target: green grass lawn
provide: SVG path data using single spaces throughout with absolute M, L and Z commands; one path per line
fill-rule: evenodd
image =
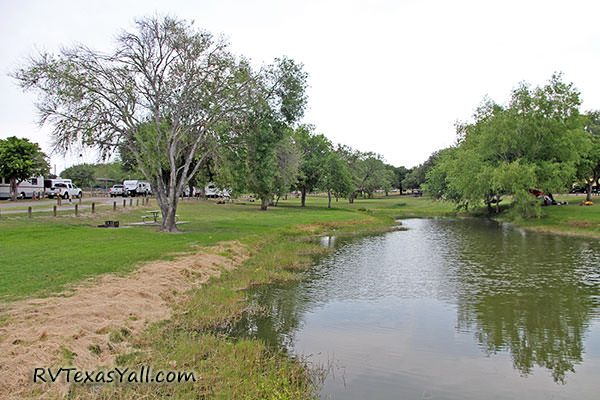
M 585 199 L 585 195 L 567 195 L 555 197 L 557 201 L 567 201 L 569 205 L 551 206 L 543 207 L 543 217 L 535 219 L 518 219 L 510 221 L 518 226 L 529 229 L 539 230 L 588 236 L 600 236 L 600 197 L 593 196 L 591 201 L 595 204 L 591 206 L 581 206 L 580 203 Z
M 168 234 L 157 232 L 154 226 L 142 226 L 120 229 L 101 229 L 93 227 L 107 220 L 119 220 L 121 225 L 141 221 L 141 216 L 156 208 L 156 202 L 146 207 L 118 209 L 104 208 L 92 215 L 89 210 L 82 211 L 81 217 L 74 217 L 72 212 L 61 212 L 58 217 L 36 214 L 31 219 L 26 216 L 4 215 L 0 218 L 0 253 L 4 256 L 0 273 L 0 299 L 6 301 L 33 296 L 45 296 L 63 289 L 86 278 L 105 273 L 128 272 L 145 261 L 169 258 L 172 253 L 193 250 L 193 245 L 204 246 L 213 245 L 221 241 L 238 240 L 242 242 L 250 242 L 263 235 L 286 230 L 299 225 L 374 218 L 367 212 L 358 210 L 382 208 L 390 214 L 407 207 L 397 198 L 370 200 L 358 200 L 352 205 L 342 200 L 328 210 L 326 198 L 307 198 L 307 207 L 301 208 L 299 199 L 282 200 L 277 207 L 270 207 L 268 211 L 261 212 L 257 203 L 220 205 L 210 201 L 182 201 L 178 207 L 179 220 L 190 222 L 180 226 L 182 234 Z

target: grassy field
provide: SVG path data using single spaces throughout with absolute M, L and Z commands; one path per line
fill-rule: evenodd
M 340 221 L 372 219 L 371 212 L 393 216 L 441 215 L 452 210 L 451 206 L 423 199 L 392 197 L 384 199 L 365 200 L 359 199 L 352 205 L 340 200 L 331 210 L 326 207 L 326 198 L 308 198 L 307 207 L 301 208 L 298 199 L 282 200 L 277 207 L 270 207 L 267 212 L 260 212 L 258 204 L 218 204 L 208 201 L 181 202 L 178 211 L 181 220 L 190 222 L 181 226 L 182 233 L 177 235 L 158 233 L 154 226 L 139 226 L 122 229 L 101 229 L 94 227 L 106 220 L 119 220 L 121 225 L 141 221 L 141 216 L 156 208 L 156 203 L 145 207 L 118 209 L 114 211 L 104 208 L 94 215 L 88 210 L 82 212 L 80 217 L 75 217 L 70 213 L 62 213 L 57 217 L 36 215 L 31 220 L 25 216 L 5 215 L 0 218 L 0 252 L 3 256 L 3 263 L 0 272 L 0 300 L 7 301 L 33 296 L 44 296 L 54 293 L 82 280 L 99 274 L 128 272 L 145 261 L 169 258 L 171 254 L 191 250 L 193 246 L 210 246 L 222 241 L 237 240 L 246 243 L 256 241 L 260 236 L 302 225 Z
M 223 327 L 232 324 L 245 312 L 249 312 L 244 288 L 254 285 L 294 279 L 311 264 L 311 254 L 327 251 L 302 238 L 325 231 L 339 234 L 388 230 L 393 223 L 393 217 L 402 215 L 414 201 L 416 210 L 422 208 L 416 199 L 392 198 L 376 200 L 358 200 L 352 205 L 341 201 L 331 209 L 326 208 L 326 198 L 308 198 L 307 207 L 301 208 L 297 198 L 284 201 L 265 212 L 260 212 L 258 204 L 218 204 L 206 201 L 181 202 L 178 212 L 181 220 L 189 222 L 181 226 L 182 234 L 166 234 L 158 232 L 154 226 L 139 226 L 116 229 L 101 229 L 94 227 L 106 220 L 119 220 L 121 225 L 141 221 L 141 216 L 157 206 L 102 211 L 94 215 L 85 212 L 79 217 L 63 215 L 56 218 L 49 216 L 3 216 L 0 220 L 0 247 L 4 260 L 0 273 L 0 294 L 5 303 L 23 298 L 47 296 L 80 283 L 85 279 L 107 273 L 127 273 L 145 261 L 175 257 L 174 253 L 192 251 L 195 246 L 209 246 L 224 241 L 237 241 L 251 249 L 253 256 L 237 268 L 211 280 L 201 288 L 180 295 L 173 318 L 151 326 L 142 334 L 124 338 L 111 333 L 110 341 L 131 341 L 134 350 L 117 356 L 116 363 L 122 367 L 137 368 L 142 365 L 151 365 L 156 370 L 172 370 L 175 364 L 178 370 L 192 370 L 202 379 L 193 384 L 169 385 L 140 385 L 72 386 L 70 396 L 74 398 L 192 398 L 268 398 L 291 399 L 314 398 L 318 392 L 319 371 L 299 360 L 269 348 L 261 341 L 229 339 L 222 331 Z M 72 362 L 72 352 L 66 343 L 63 353 L 65 366 Z M 91 346 L 89 352 L 98 351 L 99 346 Z

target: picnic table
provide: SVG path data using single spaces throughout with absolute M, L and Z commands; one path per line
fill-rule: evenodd
M 152 214 L 150 215 L 146 215 L 142 216 L 143 223 L 144 222 L 146 222 L 146 219 L 152 218 L 154 223 L 157 223 L 159 218 L 161 218 L 161 210 L 150 210 L 152 211 L 147 211 L 148 214 Z M 179 216 L 177 213 L 175 216 L 175 220 L 177 221 L 177 219 Z
M 144 216 L 142 216 L 143 221 L 144 220 L 148 218 L 153 218 L 154 223 L 157 223 L 159 215 L 162 212 L 159 210 L 154 210 L 146 212 L 152 215 Z

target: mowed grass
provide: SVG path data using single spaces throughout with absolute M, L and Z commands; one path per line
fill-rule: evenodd
M 213 202 L 196 200 L 181 202 L 178 208 L 179 220 L 190 222 L 180 226 L 182 234 L 169 234 L 157 232 L 155 226 L 138 226 L 129 228 L 103 229 L 94 227 L 106 220 L 119 220 L 121 225 L 141 221 L 141 215 L 147 215 L 147 211 L 157 209 L 156 202 L 146 207 L 118 209 L 114 213 L 111 208 L 99 208 L 97 214 L 92 215 L 89 210 L 76 217 L 71 214 L 61 214 L 57 217 L 35 215 L 30 219 L 26 216 L 3 215 L 0 219 L 0 253 L 3 261 L 0 267 L 0 301 L 9 301 L 34 296 L 46 296 L 66 289 L 71 285 L 100 274 L 129 272 L 145 261 L 171 258 L 174 253 L 192 251 L 195 246 L 210 246 L 222 241 L 236 240 L 247 243 L 255 242 L 260 236 L 286 230 L 294 226 L 341 221 L 353 221 L 373 219 L 369 212 L 357 211 L 366 207 L 393 207 L 389 210 L 393 214 L 397 198 L 374 200 L 357 200 L 352 206 L 342 199 L 331 209 L 327 209 L 327 200 L 322 198 L 308 198 L 306 207 L 302 208 L 298 199 L 281 200 L 277 207 L 270 207 L 268 211 L 261 212 L 257 203 L 239 204 L 217 204 Z
M 579 204 L 585 199 L 585 195 L 566 195 L 564 196 L 555 196 L 557 201 L 565 201 L 569 203 L 568 205 L 552 206 L 542 207 L 543 217 L 535 219 L 518 219 L 510 220 L 510 222 L 521 227 L 529 229 L 586 236 L 600 236 L 600 197 L 594 196 L 592 198 L 593 206 L 583 206 Z

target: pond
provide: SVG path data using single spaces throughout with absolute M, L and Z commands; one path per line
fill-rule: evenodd
M 333 247 L 333 253 L 316 261 L 300 282 L 260 287 L 250 293 L 254 301 L 269 310 L 265 315 L 247 317 L 234 329 L 236 335 L 257 337 L 329 369 L 320 394 L 323 399 L 438 399 L 526 398 L 531 399 L 597 399 L 600 385 L 600 240 L 528 232 L 491 221 L 476 219 L 410 219 L 401 222 L 408 230 L 360 238 L 325 237 L 320 239 L 323 245 Z

